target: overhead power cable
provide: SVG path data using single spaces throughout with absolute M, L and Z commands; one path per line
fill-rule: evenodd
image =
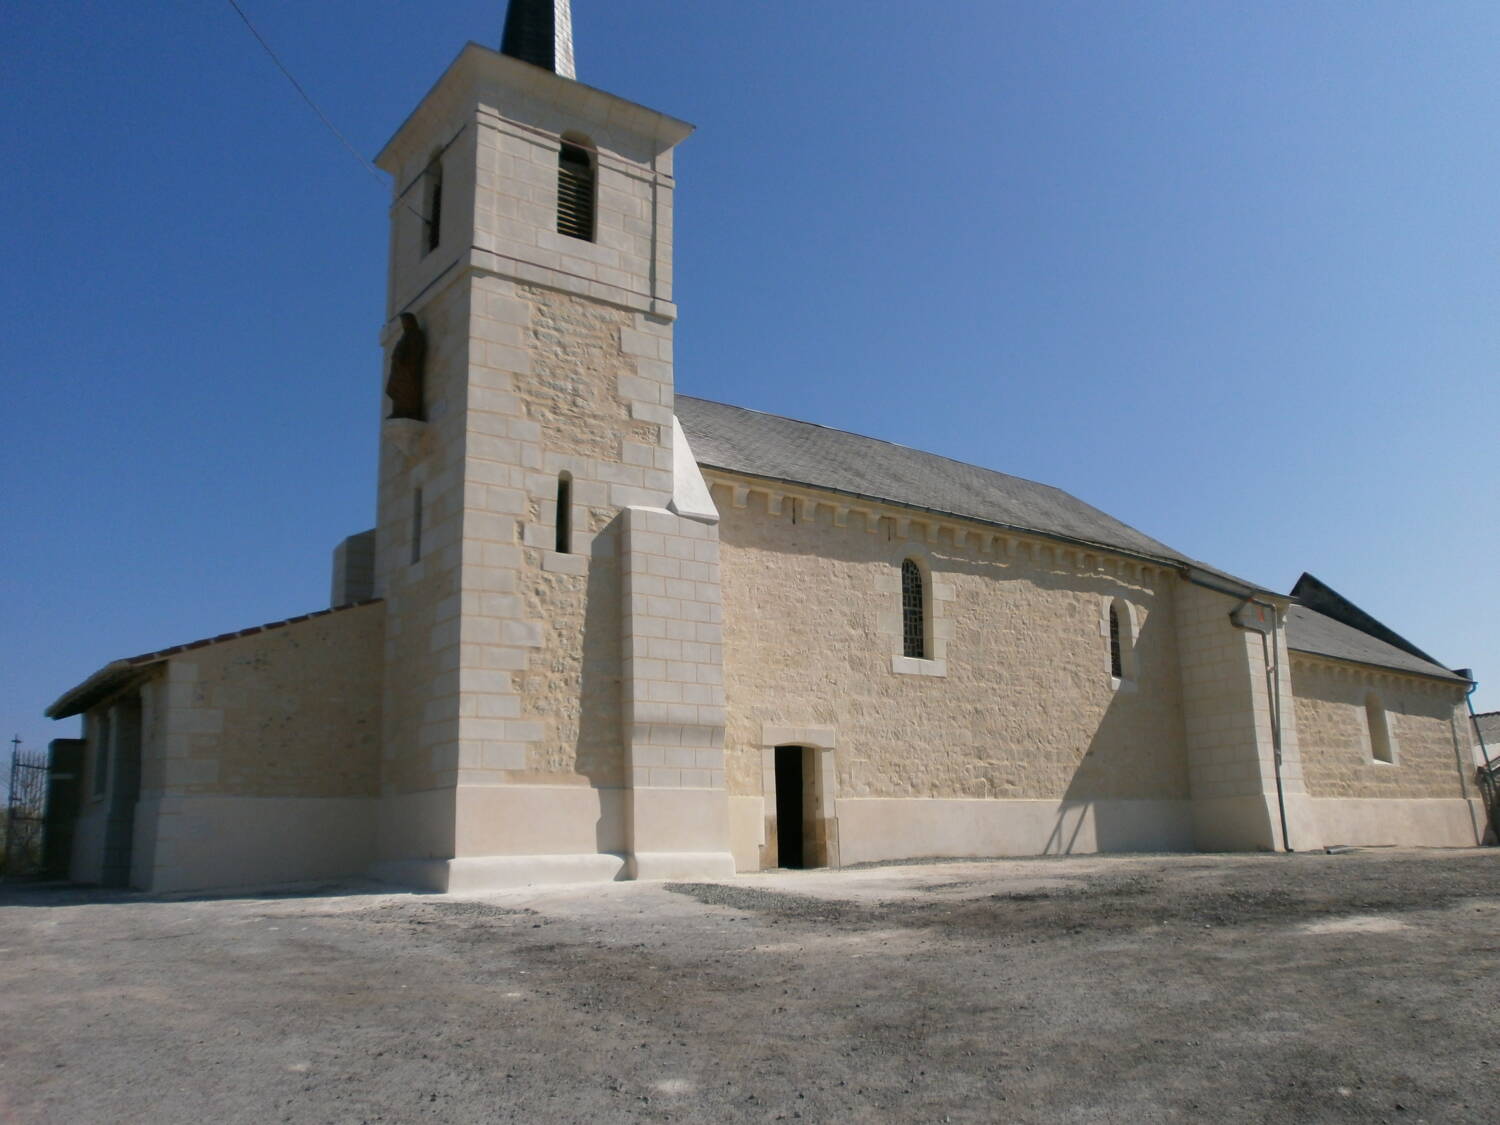
M 323 123 L 366 170 L 380 180 L 380 171 L 355 148 L 320 108 L 281 60 L 273 49 L 257 29 L 236 0 L 228 0 L 228 2 L 263 49 L 305 102 L 317 115 Z
M 321 109 L 254 25 L 237 0 L 227 0 L 244 25 L 303 100 L 350 154 L 384 187 L 385 182 L 379 169 L 370 162 L 344 135 Z M 425 223 L 427 219 L 417 209 L 403 199 L 403 205 Z

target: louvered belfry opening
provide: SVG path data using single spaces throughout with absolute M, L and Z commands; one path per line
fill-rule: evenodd
M 558 189 L 558 230 L 560 234 L 587 241 L 594 241 L 595 186 L 596 181 L 594 157 L 586 148 L 564 141 L 559 156 Z
M 907 658 L 926 659 L 924 585 L 921 569 L 915 561 L 908 559 L 902 563 L 903 652 Z

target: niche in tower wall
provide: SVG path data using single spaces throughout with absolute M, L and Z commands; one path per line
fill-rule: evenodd
M 414 314 L 404 311 L 400 316 L 402 334 L 392 352 L 386 391 L 392 403 L 389 418 L 424 421 L 424 387 L 426 348 L 425 336 Z

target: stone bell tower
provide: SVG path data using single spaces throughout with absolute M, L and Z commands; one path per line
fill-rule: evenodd
M 376 158 L 394 180 L 386 322 L 374 589 L 386 602 L 380 855 L 383 874 L 438 889 L 477 889 L 529 882 L 729 874 L 716 514 L 673 416 L 672 299 L 673 150 L 692 127 L 574 80 L 569 0 L 511 0 L 501 53 L 469 43 Z

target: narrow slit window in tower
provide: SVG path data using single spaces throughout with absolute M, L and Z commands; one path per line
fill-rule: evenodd
M 416 488 L 413 493 L 411 533 L 411 563 L 415 564 L 420 560 L 422 552 L 423 512 L 423 493 L 421 488 Z
M 1111 605 L 1109 611 L 1109 635 L 1111 675 L 1116 679 L 1123 679 L 1123 654 L 1119 610 L 1117 606 Z
M 907 658 L 926 659 L 925 609 L 925 582 L 921 569 L 914 560 L 908 559 L 902 565 L 903 650 Z
M 578 145 L 564 141 L 559 156 L 558 187 L 558 230 L 560 234 L 587 241 L 594 240 L 596 177 L 594 157 L 588 150 Z
M 556 537 L 555 548 L 558 553 L 572 553 L 571 534 L 571 476 L 567 473 L 562 473 L 558 479 L 556 503 Z
M 424 253 L 429 253 L 438 248 L 441 236 L 441 227 L 443 184 L 442 168 L 440 163 L 434 161 L 427 173 L 427 205 L 425 209 Z

